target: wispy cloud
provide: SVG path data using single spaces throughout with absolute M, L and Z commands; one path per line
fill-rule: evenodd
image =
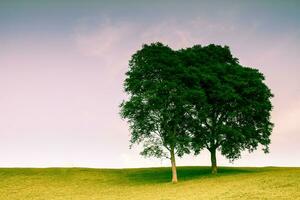
M 78 24 L 75 30 L 74 38 L 78 48 L 84 55 L 104 57 L 123 51 L 131 51 L 133 47 L 138 48 L 141 44 L 159 41 L 166 43 L 175 48 L 180 48 L 197 43 L 208 43 L 216 40 L 212 38 L 223 38 L 225 34 L 229 34 L 235 32 L 235 26 L 229 22 L 212 22 L 205 19 L 195 18 L 183 24 L 175 20 L 162 20 L 161 22 L 153 24 L 144 24 L 122 21 L 114 22 L 108 19 L 105 20 L 97 25 L 90 25 L 87 20 Z

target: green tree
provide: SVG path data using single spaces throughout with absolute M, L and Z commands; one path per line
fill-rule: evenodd
M 205 102 L 192 102 L 195 106 L 195 112 L 192 119 L 189 123 L 190 130 L 193 134 L 192 145 L 196 155 L 202 150 L 206 148 L 210 151 L 211 157 L 212 173 L 217 173 L 217 168 L 216 151 L 220 149 L 220 153 L 232 161 L 240 157 L 241 151 L 246 150 L 251 152 L 261 145 L 265 154 L 269 151 L 270 137 L 273 125 L 270 121 L 270 114 L 272 107 L 270 100 L 272 96 L 271 92 L 264 82 L 264 76 L 257 69 L 241 66 L 238 61 L 238 59 L 233 57 L 228 47 L 224 47 L 215 45 L 210 45 L 203 47 L 196 45 L 194 47 L 180 50 L 178 54 L 183 65 L 190 69 L 198 79 L 196 83 L 201 91 L 204 91 L 205 97 Z
M 143 45 L 143 48 L 135 53 L 132 57 L 129 63 L 129 70 L 126 74 L 127 77 L 124 84 L 125 90 L 129 95 L 129 99 L 121 104 L 121 116 L 129 121 L 131 133 L 131 145 L 137 143 L 143 143 L 143 148 L 142 155 L 146 156 L 165 157 L 170 159 L 172 168 L 172 182 L 177 182 L 177 177 L 175 157 L 176 155 L 180 157 L 186 153 L 190 152 L 189 146 L 191 137 L 189 137 L 186 129 L 189 116 L 186 111 L 192 110 L 193 106 L 190 103 L 190 99 L 196 99 L 200 102 L 204 95 L 201 89 L 193 89 L 194 83 L 190 83 L 193 79 L 188 78 L 189 70 L 183 66 L 178 54 L 170 48 L 160 43 L 156 43 L 149 45 Z

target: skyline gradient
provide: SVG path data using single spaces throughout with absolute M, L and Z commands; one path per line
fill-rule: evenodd
M 185 48 L 197 44 L 206 45 L 211 43 L 229 46 L 233 55 L 239 59 L 241 65 L 259 69 L 265 75 L 266 83 L 274 94 L 272 120 L 275 125 L 271 138 L 270 153 L 265 155 L 260 149 L 250 154 L 246 152 L 232 164 L 218 153 L 218 165 L 239 166 L 300 166 L 300 147 L 300 78 L 300 2 L 295 0 L 280 1 L 276 0 L 249 1 L 125 1 L 73 1 L 0 1 L 0 167 L 83 167 L 114 168 L 160 166 L 170 166 L 169 161 L 151 158 L 144 158 L 139 155 L 139 146 L 129 150 L 130 133 L 126 122 L 119 117 L 119 105 L 126 96 L 123 90 L 123 83 L 131 54 L 141 48 L 142 44 L 160 41 L 175 49 Z M 177 165 L 210 165 L 209 152 L 203 151 L 198 157 L 190 155 L 177 159 Z

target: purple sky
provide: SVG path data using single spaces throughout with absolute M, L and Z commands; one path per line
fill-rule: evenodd
M 300 77 L 300 1 L 275 1 L 268 1 L 218 1 L 166 1 L 147 3 L 143 1 L 117 1 L 113 2 L 79 1 L 40 1 L 0 1 L 0 167 L 38 167 L 61 166 L 102 167 L 128 167 L 169 166 L 169 160 L 145 159 L 140 156 L 138 147 L 129 150 L 129 133 L 127 123 L 120 119 L 118 106 L 126 96 L 123 91 L 124 74 L 127 70 L 129 57 L 144 43 L 161 41 L 176 49 L 199 44 L 205 45 L 211 43 L 229 45 L 234 55 L 239 58 L 242 65 L 258 68 L 265 74 L 267 83 L 275 96 L 272 100 L 274 107 L 271 118 L 275 125 L 271 139 L 270 154 L 263 154 L 260 150 L 250 154 L 245 152 L 240 160 L 234 161 L 234 166 L 300 166 L 300 147 Z M 180 165 L 210 165 L 209 156 L 205 151 L 197 157 L 186 156 L 176 162 Z M 232 165 L 220 155 L 218 160 L 220 165 Z

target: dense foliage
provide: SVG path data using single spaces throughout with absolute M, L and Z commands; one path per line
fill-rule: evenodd
M 241 151 L 245 150 L 254 151 L 261 143 L 265 152 L 268 152 L 268 146 L 270 143 L 270 136 L 273 125 L 270 121 L 270 112 L 272 108 L 270 100 L 272 96 L 270 89 L 264 83 L 264 76 L 256 69 L 242 66 L 238 63 L 238 59 L 233 57 L 228 47 L 224 47 L 213 45 L 202 47 L 198 45 L 191 48 L 185 49 L 180 51 L 184 65 L 189 68 L 193 68 L 197 77 L 197 84 L 200 90 L 204 91 L 205 95 L 205 103 L 201 102 L 195 103 L 196 111 L 201 110 L 194 118 L 193 122 L 190 126 L 193 130 L 193 148 L 197 155 L 203 148 L 207 148 L 211 153 L 213 173 L 216 173 L 216 150 L 219 149 L 222 155 L 226 156 L 228 159 L 233 160 L 240 157 Z
M 182 65 L 176 52 L 160 43 L 148 45 L 144 45 L 142 49 L 136 52 L 132 57 L 129 64 L 130 70 L 126 73 L 127 77 L 125 81 L 125 91 L 130 94 L 129 100 L 122 103 L 121 115 L 129 120 L 131 131 L 131 144 L 143 142 L 143 150 L 141 154 L 147 156 L 166 157 L 171 159 L 173 171 L 173 182 L 177 181 L 177 177 L 175 165 L 175 155 L 180 156 L 190 152 L 188 146 L 192 139 L 187 135 L 186 126 L 189 116 L 185 113 L 194 106 L 188 100 L 193 99 L 201 100 L 204 95 L 202 91 L 192 90 L 189 89 L 187 75 L 189 74 L 187 69 Z
M 141 154 L 146 156 L 165 157 L 170 158 L 172 166 L 173 182 L 177 182 L 175 156 L 182 156 L 192 150 L 197 154 L 205 148 L 211 152 L 212 172 L 216 174 L 216 149 L 220 150 L 222 154 L 231 160 L 238 158 L 243 150 L 253 151 L 261 144 L 265 152 L 267 152 L 273 125 L 270 121 L 270 112 L 272 108 L 270 100 L 272 95 L 269 89 L 264 83 L 264 76 L 258 70 L 240 65 L 237 58 L 232 57 L 229 48 L 216 45 L 210 45 L 203 47 L 199 45 L 176 51 L 160 43 L 155 43 L 148 45 L 143 45 L 143 48 L 135 53 L 129 63 L 130 67 L 124 84 L 125 90 L 129 95 L 129 99 L 121 104 L 121 115 L 129 121 L 131 132 L 131 144 L 142 143 L 144 148 Z

